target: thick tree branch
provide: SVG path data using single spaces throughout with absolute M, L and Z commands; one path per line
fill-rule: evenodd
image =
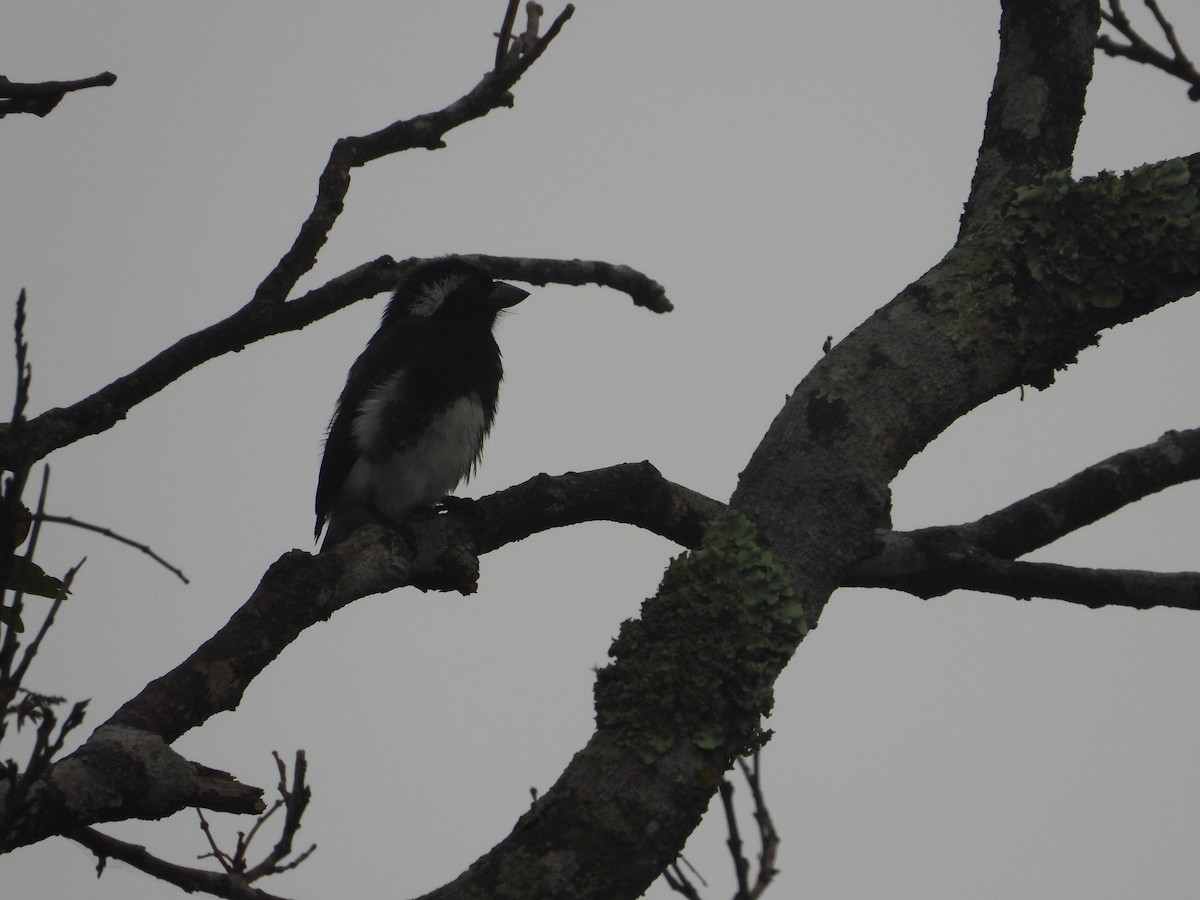
M 1001 558 L 1015 559 L 1109 515 L 1127 505 L 1169 487 L 1200 478 L 1200 428 L 1183 431 L 1170 431 L 1148 445 L 1116 454 L 1070 477 L 1057 485 L 1036 493 L 975 522 L 958 526 L 955 530 L 964 540 L 983 551 Z
M 969 234 L 1005 204 L 1016 189 L 1051 172 L 1070 168 L 1083 111 L 1086 89 L 1091 79 L 1094 41 L 1099 24 L 1097 3 L 1063 0 L 1004 0 L 1002 7 L 999 62 L 987 110 L 985 127 L 970 192 L 960 223 L 960 238 Z
M 236 813 L 260 813 L 263 809 L 262 790 L 240 784 L 228 774 L 187 760 L 167 746 L 159 735 L 117 726 L 101 726 L 76 752 L 54 764 L 29 791 L 22 809 L 8 811 L 9 785 L 0 783 L 0 818 L 10 819 L 0 839 L 0 853 L 98 822 L 131 819 L 157 819 L 191 806 Z
M 227 775 L 199 767 L 179 757 L 166 745 L 219 711 L 236 708 L 248 684 L 302 631 L 356 599 L 405 585 L 472 592 L 478 575 L 477 555 L 545 529 L 600 519 L 629 522 L 689 546 L 698 543 L 705 524 L 723 505 L 663 479 L 653 467 L 644 462 L 554 478 L 543 476 L 475 502 L 459 502 L 443 516 L 431 512 L 409 519 L 405 529 L 417 542 L 413 548 L 402 534 L 371 525 L 333 551 L 316 557 L 298 550 L 286 554 L 269 569 L 251 598 L 218 633 L 173 671 L 150 683 L 138 696 L 127 703 L 75 753 L 51 767 L 36 808 L 0 847 L 1 851 L 83 826 L 131 817 L 158 818 L 190 805 L 226 811 L 260 811 L 261 790 L 240 786 Z M 87 772 L 106 772 L 99 782 Z M 93 803 L 97 794 L 109 799 Z
M 474 592 L 478 576 L 478 556 L 543 530 L 587 521 L 608 520 L 635 524 L 688 546 L 698 543 L 705 523 L 722 505 L 663 479 L 654 467 L 642 462 L 553 478 L 543 475 L 475 502 L 459 501 L 445 514 L 421 513 L 406 521 L 406 531 L 417 543 L 410 547 L 404 535 L 372 525 L 334 550 L 315 557 L 298 550 L 285 554 L 268 571 L 251 597 L 223 628 L 174 671 L 153 682 L 115 714 L 109 723 L 160 734 L 168 743 L 220 711 L 235 708 L 252 679 L 302 631 L 358 598 L 408 585 L 429 589 Z
M 0 118 L 12 113 L 29 113 L 42 117 L 48 115 L 69 92 L 100 86 L 110 86 L 116 82 L 116 76 L 108 71 L 88 78 L 68 81 L 56 81 L 36 83 L 16 83 L 0 75 Z

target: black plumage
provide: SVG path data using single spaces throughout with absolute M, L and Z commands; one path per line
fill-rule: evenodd
M 329 428 L 316 491 L 316 535 L 327 527 L 322 549 L 337 545 L 363 524 L 376 521 L 397 523 L 418 508 L 436 503 L 472 473 L 494 418 L 502 372 L 501 355 L 492 331 L 498 313 L 528 296 L 526 291 L 493 279 L 479 266 L 451 257 L 423 263 L 407 276 L 386 308 L 378 330 L 351 368 Z

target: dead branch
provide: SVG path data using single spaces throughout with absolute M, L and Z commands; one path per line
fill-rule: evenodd
M 251 886 L 262 878 L 296 868 L 316 850 L 316 844 L 292 858 L 292 844 L 311 795 L 306 779 L 307 764 L 304 750 L 296 753 L 292 782 L 289 788 L 286 765 L 277 753 L 273 753 L 280 779 L 278 786 L 280 797 L 266 812 L 259 816 L 247 834 L 238 833 L 234 851 L 230 854 L 221 849 L 203 812 L 197 808 L 202 831 L 212 851 L 199 858 L 214 858 L 221 866 L 224 872 L 215 872 L 173 864 L 151 854 L 144 847 L 121 841 L 90 828 L 79 829 L 66 835 L 92 850 L 97 858 L 97 873 L 102 874 L 108 858 L 117 859 L 188 892 L 199 891 L 234 900 L 280 900 L 274 896 Z M 260 863 L 251 866 L 246 858 L 251 845 L 263 825 L 281 808 L 286 812 L 279 839 Z
M 43 117 L 49 114 L 69 92 L 100 86 L 110 86 L 116 82 L 116 76 L 108 71 L 91 77 L 69 81 L 54 81 L 35 83 L 15 83 L 0 75 L 0 118 L 12 113 L 28 113 Z

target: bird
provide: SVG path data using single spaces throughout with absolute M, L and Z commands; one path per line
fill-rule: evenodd
M 458 257 L 440 257 L 418 264 L 405 276 L 385 309 L 378 329 L 349 371 L 347 381 L 336 404 L 326 438 L 315 497 L 316 539 L 326 530 L 320 553 L 346 540 L 358 528 L 371 522 L 398 525 L 415 510 L 436 504 L 473 473 L 479 461 L 483 442 L 493 423 L 503 372 L 501 354 L 492 330 L 499 314 L 530 296 L 527 291 L 491 277 L 483 268 Z

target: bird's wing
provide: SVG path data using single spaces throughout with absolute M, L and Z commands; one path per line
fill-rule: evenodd
M 406 349 L 403 335 L 382 336 L 377 334 L 351 367 L 345 387 L 337 402 L 334 415 L 330 423 L 319 473 L 315 501 L 316 523 L 315 533 L 318 537 L 338 493 L 360 455 L 360 451 L 354 436 L 353 424 L 363 402 L 382 379 L 381 372 L 392 374 L 402 371 Z

